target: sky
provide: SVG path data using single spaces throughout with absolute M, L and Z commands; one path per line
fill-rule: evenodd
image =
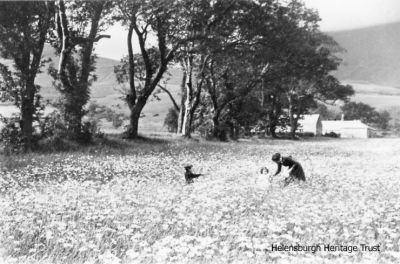
M 306 6 L 317 10 L 321 18 L 320 27 L 322 31 L 338 31 L 365 27 L 393 22 L 400 21 L 400 0 L 304 0 Z M 119 60 L 123 56 L 127 54 L 127 35 L 124 28 L 120 26 L 114 26 L 106 32 L 111 35 L 111 39 L 102 39 L 96 47 L 96 51 L 99 56 Z M 139 52 L 137 44 L 133 52 Z

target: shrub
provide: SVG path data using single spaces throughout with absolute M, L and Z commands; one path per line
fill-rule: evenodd
M 339 138 L 340 136 L 341 135 L 334 132 L 328 132 L 330 133 L 325 133 L 324 136 L 326 137 Z
M 208 120 L 204 122 L 197 127 L 198 133 L 199 131 L 200 136 L 206 139 L 211 139 L 213 136 L 213 122 L 212 124 L 211 120 Z
M 304 137 L 313 137 L 316 135 L 314 133 L 310 132 L 300 132 L 302 133 L 297 133 L 299 136 Z
M 24 144 L 20 123 L 20 116 L 14 116 L 7 118 L 0 116 L 0 120 L 4 125 L 0 131 L 0 141 L 3 145 L 3 150 L 6 155 L 14 154 L 15 153 L 19 153 L 23 150 Z
M 56 111 L 54 111 L 42 119 L 40 123 L 40 126 L 42 137 L 46 138 L 50 138 L 57 137 L 63 138 L 67 136 L 67 131 L 65 122 L 64 122 L 60 113 Z
M 101 132 L 99 128 L 97 120 L 92 119 L 83 123 L 82 127 L 82 131 L 80 136 L 78 139 L 78 141 L 84 144 L 89 144 L 93 143 L 93 139 L 96 137 L 98 138 L 102 138 L 104 137 L 104 133 Z
M 55 150 L 64 150 L 70 148 L 64 146 L 64 139 L 69 138 L 68 131 L 66 124 L 63 119 L 60 113 L 56 111 L 54 111 L 47 116 L 41 120 L 40 125 L 41 134 L 40 138 L 48 142 L 54 142 L 54 144 L 59 145 Z M 92 117 L 83 122 L 81 129 L 81 132 L 78 138 L 74 139 L 81 143 L 87 144 L 92 143 L 94 137 L 101 137 L 104 135 L 99 131 L 98 123 L 96 119 Z
M 176 133 L 178 128 L 178 121 L 179 115 L 175 108 L 169 108 L 168 112 L 164 120 L 164 126 L 166 126 L 169 132 Z
M 124 117 L 122 116 L 114 116 L 112 120 L 112 123 L 114 128 L 118 128 L 122 126 L 124 121 Z
M 95 102 L 92 102 L 88 107 L 87 113 L 86 116 L 91 120 L 97 120 L 95 121 L 105 118 L 108 122 L 112 122 L 113 128 L 117 128 L 121 127 L 123 123 L 126 118 L 125 114 L 121 113 L 118 113 L 110 107 L 99 105 Z

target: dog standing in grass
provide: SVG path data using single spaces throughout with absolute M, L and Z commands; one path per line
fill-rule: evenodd
M 197 178 L 203 175 L 201 174 L 194 174 L 191 170 L 193 166 L 192 165 L 188 165 L 184 167 L 185 169 L 185 179 L 187 184 L 193 183 L 193 179 Z

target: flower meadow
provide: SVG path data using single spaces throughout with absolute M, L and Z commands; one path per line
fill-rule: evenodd
M 336 140 L 274 141 L 266 140 L 232 143 L 171 141 L 133 143 L 124 149 L 103 149 L 77 152 L 18 156 L 2 164 L 0 175 L 0 263 L 75 263 L 98 264 L 149 263 L 400 263 L 400 139 Z M 274 152 L 291 155 L 302 164 L 306 173 L 307 182 L 281 187 L 285 172 L 269 181 L 269 177 L 258 172 L 264 166 L 274 173 L 276 167 L 270 160 Z M 272 245 L 321 246 L 321 251 L 272 251 Z M 205 174 L 190 185 L 185 184 L 183 173 L 185 164 L 193 164 L 193 172 Z M 348 247 L 355 246 L 360 250 L 353 252 L 324 250 L 324 245 Z M 379 247 L 380 251 L 361 251 L 361 244 Z

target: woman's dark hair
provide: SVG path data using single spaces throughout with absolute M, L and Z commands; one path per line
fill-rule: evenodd
M 276 162 L 280 160 L 281 157 L 280 153 L 276 153 L 272 156 L 272 160 Z

